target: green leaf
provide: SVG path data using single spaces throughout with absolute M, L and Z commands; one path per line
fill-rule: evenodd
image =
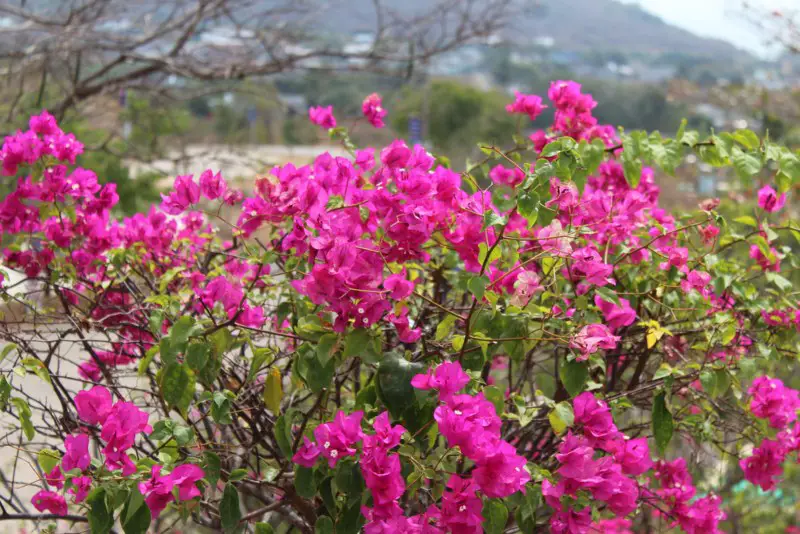
M 135 484 L 130 492 L 120 516 L 120 523 L 125 534 L 146 534 L 151 521 L 151 514 L 149 508 L 145 504 L 144 499 Z
M 489 281 L 486 277 L 481 276 L 477 276 L 470 279 L 468 283 L 468 289 L 474 296 L 478 301 L 482 300 L 485 292 L 485 289 Z
M 38 453 L 37 460 L 44 473 L 49 473 L 59 464 L 61 456 L 59 452 L 51 449 L 41 449 Z
M 732 134 L 735 141 L 736 141 L 745 147 L 746 149 L 751 150 L 758 148 L 760 144 L 759 138 L 755 133 L 750 130 L 744 129 L 740 129 Z
M 285 415 L 281 415 L 276 419 L 274 431 L 277 443 L 282 453 L 287 459 L 291 459 L 293 455 L 292 444 L 291 424 L 287 419 Z
M 34 374 L 46 383 L 51 384 L 51 380 L 48 368 L 45 365 L 42 361 L 37 358 L 30 357 L 22 359 L 21 364 L 30 372 Z
M 238 469 L 234 469 L 230 474 L 227 481 L 232 482 L 239 481 L 245 478 L 248 474 L 248 470 L 244 468 L 240 468 Z
M 333 356 L 335 351 L 338 339 L 338 335 L 334 334 L 325 334 L 318 340 L 316 352 L 317 358 L 322 366 L 326 366 Z
M 175 407 L 182 413 L 186 412 L 194 397 L 196 381 L 194 373 L 189 367 L 183 364 L 174 363 L 169 365 L 164 369 L 161 381 L 161 385 L 162 395 L 166 403 L 171 407 Z
M 169 330 L 169 336 L 171 345 L 173 345 L 178 352 L 184 352 L 186 344 L 189 338 L 195 331 L 195 320 L 193 316 L 189 315 L 184 315 L 177 320 Z
M 483 220 L 482 231 L 494 226 L 500 227 L 504 226 L 507 222 L 506 218 L 502 216 L 497 213 L 492 209 L 487 209 L 483 215 Z
M 335 515 L 337 511 L 337 508 L 332 485 L 333 481 L 333 477 L 328 476 L 319 485 L 318 493 L 321 497 L 326 509 L 327 509 L 330 514 Z
M 12 403 L 16 407 L 19 420 L 23 431 L 28 441 L 32 440 L 35 435 L 35 430 L 31 420 L 32 416 L 32 413 L 26 400 L 16 397 L 11 398 Z
M 524 218 L 529 219 L 529 225 L 535 223 L 535 217 L 532 217 L 537 213 L 540 200 L 539 195 L 534 192 L 529 192 L 525 191 L 518 196 L 517 206 L 519 214 Z
M 482 241 L 479 245 L 479 250 L 478 261 L 482 266 L 485 262 L 487 266 L 491 264 L 502 256 L 502 252 L 499 247 L 494 247 L 489 258 L 487 263 L 486 259 L 488 252 L 488 246 Z
M 381 341 L 378 336 L 374 336 L 370 329 L 362 328 L 357 328 L 348 333 L 345 339 L 343 356 L 345 360 L 358 357 L 363 361 L 369 363 L 376 363 L 380 360 L 381 354 Z
M 573 409 L 570 403 L 566 401 L 563 401 L 556 404 L 552 411 L 548 415 L 549 421 L 554 431 L 559 435 L 563 434 L 566 430 L 574 424 L 574 414 Z
M 337 466 L 337 472 L 335 478 L 336 485 L 339 490 L 348 495 L 359 495 L 363 492 L 364 486 L 364 482 L 358 465 L 353 462 L 340 462 Z
M 12 351 L 17 349 L 18 345 L 14 343 L 10 343 L 6 345 L 5 345 L 0 353 L 0 362 L 2 362 Z
M 704 162 L 716 167 L 721 167 L 728 164 L 727 157 L 723 154 L 721 152 L 718 146 L 714 145 L 705 145 L 697 147 L 696 148 L 698 156 Z
M 484 532 L 488 534 L 499 534 L 504 531 L 508 518 L 509 512 L 502 500 L 496 499 L 491 499 L 484 502 L 482 513 L 484 520 L 483 524 Z
M 659 452 L 663 455 L 672 438 L 674 430 L 674 426 L 673 417 L 667 406 L 666 399 L 666 393 L 662 391 L 654 397 L 652 412 L 652 424 L 656 444 Z
M 713 398 L 719 397 L 725 393 L 730 385 L 730 377 L 725 369 L 718 369 L 716 370 L 707 370 L 702 372 L 700 376 L 700 380 L 704 390 L 708 394 Z
M 613 291 L 606 287 L 596 287 L 595 290 L 601 297 L 605 301 L 614 303 L 617 307 L 622 307 L 622 305 L 619 297 L 615 291 Z
M 560 378 L 565 388 L 572 398 L 583 391 L 585 385 L 589 375 L 587 362 L 569 361 L 565 361 L 562 365 L 560 371 Z
M 186 362 L 189 367 L 196 372 L 200 372 L 205 366 L 207 364 L 210 350 L 210 345 L 203 343 L 193 343 L 188 346 L 186 354 Z
M 793 288 L 793 283 L 781 275 L 777 273 L 771 272 L 766 272 L 765 275 L 766 280 L 776 285 L 778 289 L 785 292 Z
M 735 222 L 753 227 L 757 227 L 758 223 L 754 217 L 746 215 L 744 215 L 733 219 Z
M 259 522 L 255 524 L 255 534 L 274 534 L 273 527 L 268 523 L 263 522 Z
M 539 156 L 542 158 L 550 158 L 557 155 L 561 152 L 563 148 L 561 139 L 556 139 L 543 147 L 541 152 Z
M 5 410 L 10 396 L 11 390 L 11 385 L 4 376 L 0 376 L 0 411 Z
M 422 364 L 410 362 L 402 358 L 391 356 L 383 359 L 379 365 L 376 377 L 376 381 L 379 397 L 387 407 L 391 415 L 395 418 L 399 418 L 403 412 L 408 406 L 409 400 L 414 398 L 415 392 L 410 380 L 416 375 L 425 372 Z
M 501 414 L 504 412 L 505 402 L 505 398 L 503 393 L 498 387 L 494 386 L 488 386 L 484 388 L 484 394 L 487 400 L 489 400 L 494 406 L 497 414 Z
M 317 490 L 312 469 L 297 465 L 295 469 L 295 479 L 294 483 L 297 493 L 302 497 L 309 499 L 314 498 Z
M 752 154 L 743 152 L 739 147 L 734 147 L 732 157 L 732 162 L 735 169 L 740 178 L 745 179 L 749 178 L 757 174 L 761 168 L 761 162 L 760 158 Z
M 154 345 L 145 353 L 145 357 L 140 360 L 138 367 L 138 376 L 144 376 L 149 366 L 152 362 L 156 354 L 158 354 L 160 350 L 160 345 Z
M 305 374 L 306 383 L 314 393 L 319 393 L 324 389 L 329 387 L 335 373 L 336 363 L 335 358 L 329 358 L 325 364 L 322 364 L 319 359 L 318 354 L 310 350 L 305 355 L 305 363 L 307 366 Z
M 283 397 L 282 380 L 280 372 L 277 367 L 272 367 L 269 372 L 266 378 L 264 388 L 263 397 L 265 405 L 273 414 L 280 414 L 280 409 L 281 401 Z
M 230 483 L 225 486 L 222 498 L 219 507 L 220 518 L 223 529 L 227 532 L 232 532 L 237 528 L 241 519 L 241 512 L 238 492 L 234 486 Z
M 455 315 L 447 314 L 441 322 L 437 326 L 435 334 L 435 340 L 440 341 L 444 339 L 452 332 L 456 319 Z
M 89 507 L 88 515 L 90 530 L 92 534 L 105 534 L 111 531 L 114 521 L 113 513 L 108 510 L 106 503 L 106 489 L 99 488 L 90 494 L 87 500 Z
M 221 461 L 219 457 L 216 453 L 207 450 L 204 454 L 205 466 L 204 470 L 206 479 L 211 487 L 216 487 L 218 480 L 219 482 L 221 471 Z
M 231 404 L 231 400 L 223 391 L 216 391 L 212 394 L 211 413 L 212 419 L 219 424 L 231 424 L 233 420 L 230 414 Z

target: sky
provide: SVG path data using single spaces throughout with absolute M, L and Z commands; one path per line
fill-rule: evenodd
M 776 48 L 766 46 L 764 36 L 744 15 L 743 0 L 622 0 L 623 2 L 637 4 L 646 10 L 658 16 L 667 22 L 686 29 L 701 36 L 721 38 L 762 57 L 773 57 L 777 52 Z M 749 0 L 750 5 L 769 11 L 777 9 L 787 11 L 791 8 L 797 11 L 800 0 Z

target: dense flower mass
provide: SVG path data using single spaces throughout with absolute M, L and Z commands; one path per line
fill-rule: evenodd
M 681 131 L 677 140 L 601 126 L 593 115 L 596 100 L 573 81 L 554 81 L 546 97 L 516 92 L 506 111 L 536 121 L 547 106 L 554 110 L 553 125 L 515 138 L 512 149 L 482 146 L 484 158 L 461 171 L 417 145 L 397 139 L 382 148 L 356 148 L 327 105 L 310 108 L 308 119 L 342 142 L 350 156 L 318 155 L 309 165 L 279 164 L 242 191 L 213 170 L 175 177 L 172 188 L 145 214 L 116 219 L 117 190 L 90 170 L 72 167 L 84 147 L 46 112 L 31 118 L 28 129 L 7 137 L 0 153 L 5 176 L 16 176 L 16 186 L 0 201 L 1 267 L 23 277 L 25 286 L 0 276 L 1 296 L 29 315 L 2 323 L 3 361 L 13 361 L 13 372 L 0 374 L 0 408 L 16 417 L 28 442 L 39 432 L 53 444 L 38 454 L 40 486 L 30 503 L 38 512 L 61 516 L 80 514 L 93 526 L 110 516 L 124 528 L 174 513 L 212 531 L 234 531 L 253 519 L 290 525 L 302 532 L 430 533 L 528 532 L 629 534 L 646 528 L 707 534 L 722 533 L 728 513 L 719 493 L 727 488 L 689 457 L 739 458 L 735 475 L 767 492 L 780 487 L 800 446 L 800 397 L 782 363 L 795 359 L 800 307 L 790 290 L 798 264 L 783 234 L 800 229 L 791 219 L 787 179 L 800 167 L 794 154 L 773 144 L 753 143 L 752 132 L 716 135 L 699 145 L 699 133 Z M 780 169 L 749 203 L 755 215 L 725 221 L 718 198 L 702 202 L 699 213 L 678 217 L 661 208 L 653 165 L 671 172 L 686 150 L 743 174 L 740 152 Z M 26 396 L 15 376 L 47 381 L 64 412 Z M 379 129 L 388 115 L 377 93 L 362 101 L 363 118 Z

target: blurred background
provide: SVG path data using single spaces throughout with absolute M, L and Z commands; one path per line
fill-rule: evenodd
M 306 119 L 308 106 L 332 104 L 339 122 L 352 128 L 357 143 L 377 145 L 399 136 L 449 156 L 454 167 L 462 169 L 479 142 L 505 142 L 518 121 L 502 111 L 515 90 L 544 95 L 551 79 L 575 79 L 599 101 L 595 114 L 602 123 L 674 133 L 683 117 L 701 131 L 748 128 L 794 147 L 800 146 L 800 6 L 796 0 L 399 0 L 15 0 L 0 3 L 0 132 L 7 134 L 24 125 L 30 113 L 46 108 L 88 144 L 79 164 L 96 169 L 102 180 L 117 182 L 123 212 L 146 209 L 175 173 L 221 168 L 229 180 L 250 180 L 275 164 L 308 162 L 329 140 Z M 728 193 L 727 178 L 705 164 L 688 160 L 676 178 L 660 179 L 667 206 Z M 389 112 L 389 127 L 379 132 L 358 121 L 362 98 L 377 90 Z M 548 123 L 552 119 L 545 113 L 531 129 Z

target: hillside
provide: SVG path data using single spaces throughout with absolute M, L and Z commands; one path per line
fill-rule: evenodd
M 551 35 L 557 48 L 570 50 L 633 51 L 652 53 L 669 53 L 713 57 L 721 59 L 737 56 L 748 56 L 749 54 L 722 40 L 701 37 L 666 22 L 635 5 L 621 3 L 614 0 L 538 0 L 529 3 L 536 5 L 522 9 L 521 17 L 512 25 L 512 35 L 522 31 L 527 36 Z
M 637 52 L 659 54 L 664 53 L 681 54 L 727 60 L 737 56 L 750 60 L 749 54 L 722 40 L 704 38 L 672 25 L 634 5 L 621 3 L 615 0 L 512 0 L 513 4 L 507 17 L 510 22 L 505 37 L 520 44 L 529 43 L 540 37 L 553 37 L 557 49 L 567 51 Z M 336 32 L 370 31 L 375 25 L 373 0 L 327 0 L 324 12 L 325 27 Z M 386 0 L 381 3 L 389 10 L 407 16 L 422 12 L 433 3 L 429 0 Z

